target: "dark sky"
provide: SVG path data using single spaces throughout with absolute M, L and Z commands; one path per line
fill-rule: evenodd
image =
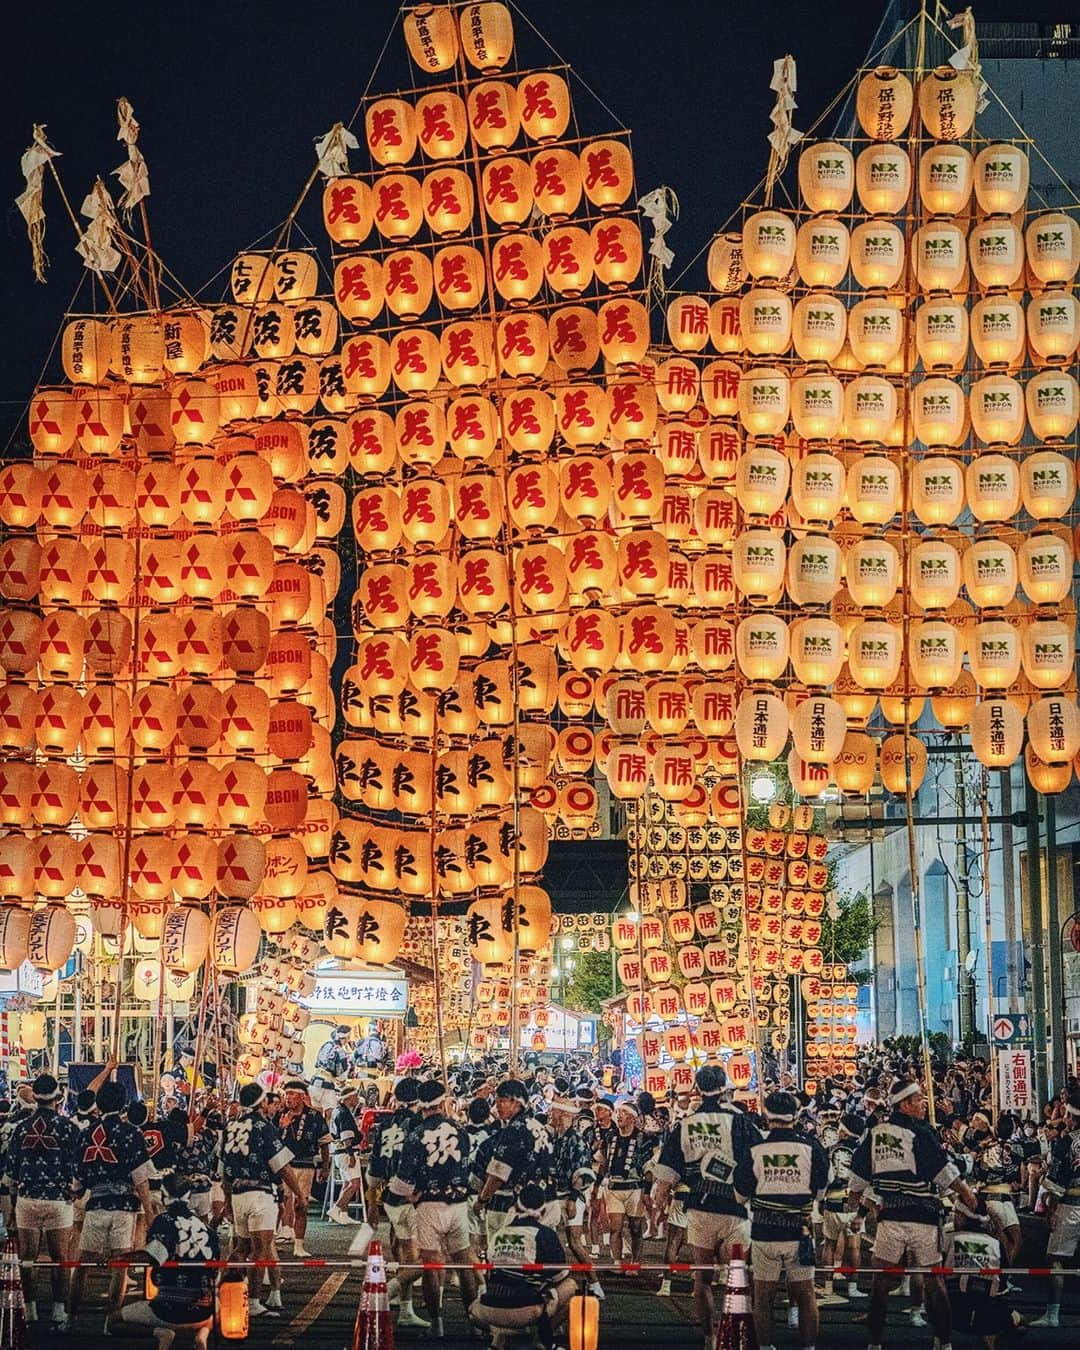
M 235 253 L 283 220 L 313 165 L 313 139 L 354 112 L 398 8 L 396 0 L 287 4 L 279 0 L 198 0 L 167 6 L 153 0 L 96 7 L 63 0 L 13 6 L 5 20 L 5 71 L 0 99 L 0 176 L 4 205 L 0 272 L 7 321 L 0 327 L 0 425 L 3 441 L 42 368 L 83 269 L 73 250 L 74 234 L 52 184 L 47 187 L 49 283 L 34 284 L 23 222 L 12 202 L 23 186 L 17 166 L 34 121 L 46 121 L 66 191 L 77 209 L 97 172 L 107 177 L 124 157 L 116 135 L 115 102 L 123 94 L 133 102 L 153 183 L 149 206 L 154 242 L 166 263 L 190 291 L 198 291 Z M 789 50 L 799 62 L 798 128 L 808 129 L 862 60 L 887 6 L 880 0 L 536 0 L 521 0 L 521 9 L 633 134 L 637 181 L 641 192 L 666 183 L 679 195 L 683 214 L 669 236 L 680 271 L 756 183 L 765 165 L 772 60 Z M 413 79 L 398 25 L 372 88 L 385 92 Z M 578 120 L 586 133 L 607 131 L 611 120 L 579 85 L 573 91 Z M 516 22 L 520 64 L 552 61 L 520 16 Z M 322 243 L 317 191 L 300 221 Z M 204 293 L 209 301 L 221 298 L 223 277 Z M 702 262 L 685 284 L 704 284 Z

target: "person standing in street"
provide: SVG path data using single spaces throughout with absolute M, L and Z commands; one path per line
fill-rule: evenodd
M 347 1046 L 350 1032 L 348 1026 L 340 1025 L 335 1028 L 329 1040 L 322 1045 L 317 1053 L 311 1084 L 310 1096 L 312 1104 L 320 1110 L 331 1111 L 337 1106 L 339 1099 L 339 1083 L 348 1073 L 351 1061 Z
M 361 1144 L 360 1125 L 355 1113 L 359 1105 L 359 1092 L 356 1084 L 350 1083 L 341 1091 L 339 1104 L 331 1116 L 330 1131 L 334 1161 L 342 1183 L 342 1188 L 335 1203 L 328 1210 L 328 1217 L 332 1222 L 351 1225 L 358 1222 L 349 1216 L 349 1207 L 363 1192 L 363 1173 L 360 1157 Z
M 420 1280 L 416 1209 L 404 1197 L 390 1191 L 389 1182 L 396 1173 L 407 1137 L 420 1121 L 418 1109 L 419 1080 L 411 1077 L 400 1079 L 394 1090 L 396 1106 L 392 1114 L 376 1121 L 370 1136 L 369 1178 L 380 1189 L 381 1203 L 389 1223 L 394 1255 L 401 1265 L 410 1267 L 399 1275 L 397 1291 L 400 1300 L 399 1325 L 426 1329 L 429 1325 L 413 1310 L 414 1288 Z
M 1080 1240 L 1080 1092 L 1069 1093 L 1065 1106 L 1066 1126 L 1052 1142 L 1049 1163 L 1042 1185 L 1047 1197 L 1047 1210 L 1050 1226 L 1047 1254 L 1054 1271 L 1050 1281 L 1050 1296 L 1044 1314 L 1031 1324 L 1036 1327 L 1055 1327 L 1059 1325 L 1064 1279 L 1061 1266 L 1075 1257 Z
M 281 1307 L 281 1275 L 276 1263 L 274 1240 L 278 1211 L 275 1186 L 283 1184 L 298 1201 L 303 1201 L 303 1192 L 291 1164 L 292 1154 L 268 1117 L 267 1093 L 259 1083 L 247 1083 L 238 1091 L 240 1113 L 227 1122 L 221 1142 L 220 1161 L 227 1199 L 232 1211 L 234 1234 L 246 1256 L 254 1262 L 269 1263 L 271 1289 L 265 1306 L 259 1297 L 264 1266 L 254 1265 L 248 1270 L 249 1316 L 277 1315 Z
M 815 1285 L 815 1263 L 811 1219 L 814 1202 L 824 1194 L 829 1178 L 829 1161 L 820 1143 L 795 1129 L 798 1104 L 793 1094 L 779 1090 L 766 1097 L 764 1104 L 767 1134 L 737 1157 L 733 1182 L 737 1199 L 752 1206 L 751 1245 L 751 1268 L 753 1280 L 753 1314 L 760 1350 L 772 1350 L 772 1302 L 781 1274 L 786 1278 L 789 1296 L 797 1306 L 800 1337 L 803 1347 L 814 1347 L 819 1329 Z
M 420 1083 L 418 1099 L 422 1121 L 407 1136 L 394 1176 L 389 1181 L 387 1192 L 415 1206 L 417 1239 L 421 1260 L 429 1266 L 446 1260 L 460 1268 L 457 1272 L 464 1306 L 467 1313 L 478 1293 L 469 1232 L 469 1138 L 464 1128 L 443 1112 L 447 1090 L 442 1082 L 431 1080 Z M 423 1286 L 426 1307 L 437 1338 L 443 1338 L 442 1287 L 437 1269 L 424 1269 Z
M 872 1125 L 852 1156 L 850 1189 L 853 1210 L 876 1209 L 878 1222 L 873 1251 L 874 1262 L 879 1268 L 903 1266 L 940 1267 L 942 1260 L 941 1239 L 942 1195 L 951 1190 L 972 1210 L 977 1200 L 926 1120 L 927 1102 L 919 1080 L 902 1076 L 893 1086 L 890 1096 L 892 1112 L 884 1121 Z M 951 1321 L 947 1293 L 941 1277 L 927 1273 L 923 1276 L 926 1311 L 942 1350 L 950 1350 Z M 875 1275 L 868 1315 L 869 1350 L 880 1350 L 889 1293 L 901 1279 L 880 1269 Z
M 317 1176 L 326 1181 L 329 1175 L 329 1148 L 331 1136 L 325 1116 L 311 1105 L 306 1082 L 301 1079 L 291 1079 L 284 1084 L 284 1108 L 278 1118 L 277 1124 L 285 1144 L 293 1156 L 291 1165 L 299 1185 L 299 1196 L 286 1196 L 282 1227 L 293 1236 L 293 1256 L 305 1259 L 311 1255 L 305 1246 L 308 1218 L 308 1209 L 313 1183 Z
M 721 1284 L 726 1283 L 726 1268 L 734 1248 L 746 1249 L 750 1243 L 746 1206 L 736 1197 L 733 1182 L 736 1163 L 761 1136 L 748 1115 L 724 1100 L 728 1082 L 722 1066 L 705 1065 L 696 1071 L 695 1084 L 701 1100 L 699 1107 L 677 1123 L 665 1139 L 655 1168 L 654 1207 L 658 1213 L 666 1212 L 672 1188 L 682 1181 L 686 1183 L 687 1242 L 693 1252 L 695 1306 L 707 1346 L 711 1347 L 715 1328 L 715 1308 L 711 1271 L 714 1262 L 721 1262 Z
M 486 1168 L 477 1204 L 478 1211 L 484 1211 L 488 1252 L 492 1250 L 494 1236 L 508 1221 L 518 1190 L 528 1182 L 536 1182 L 546 1192 L 549 1203 L 554 1194 L 551 1178 L 553 1151 L 548 1129 L 527 1112 L 528 1092 L 524 1082 L 510 1078 L 500 1083 L 496 1091 L 496 1111 L 502 1126 L 483 1153 L 486 1160 Z

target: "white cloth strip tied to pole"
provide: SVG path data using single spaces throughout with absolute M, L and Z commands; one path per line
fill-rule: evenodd
M 653 235 L 648 247 L 648 253 L 651 260 L 648 281 L 648 289 L 659 301 L 666 293 L 665 272 L 674 260 L 674 252 L 667 246 L 665 237 L 679 213 L 678 197 L 670 187 L 662 186 L 643 196 L 637 204 L 653 226 Z
M 33 269 L 36 280 L 44 283 L 47 258 L 44 250 L 45 216 L 43 200 L 43 184 L 46 165 L 61 153 L 48 144 L 45 133 L 45 124 L 34 124 L 31 143 L 21 158 L 21 170 L 27 183 L 24 191 L 14 200 L 27 224 L 28 236 L 31 244 Z
M 131 103 L 123 96 L 117 103 L 118 131 L 117 139 L 127 145 L 128 161 L 114 171 L 124 189 L 119 204 L 127 218 L 138 203 L 150 195 L 149 171 L 146 161 L 136 144 L 140 128 L 135 118 Z
M 319 170 L 327 179 L 347 176 L 350 172 L 348 157 L 348 150 L 360 148 L 356 136 L 340 122 L 334 125 L 329 132 L 315 142 Z
M 113 201 L 103 180 L 98 178 L 80 208 L 81 214 L 87 217 L 91 223 L 79 238 L 75 250 L 84 258 L 84 265 L 90 270 L 98 273 L 115 271 L 121 260 L 121 252 L 115 247 L 114 236 L 119 227 Z
M 982 77 L 975 20 L 972 10 L 968 8 L 948 20 L 948 27 L 952 29 L 960 28 L 962 45 L 949 59 L 949 64 L 958 71 L 969 71 L 975 84 L 977 113 L 983 112 L 988 105 L 988 84 Z
M 770 86 L 777 96 L 770 118 L 773 128 L 767 137 L 770 147 L 770 154 L 765 185 L 765 201 L 770 204 L 776 181 L 785 168 L 791 150 L 802 137 L 803 133 L 794 128 L 791 115 L 797 106 L 795 95 L 797 88 L 797 74 L 795 59 L 789 54 L 775 60 Z

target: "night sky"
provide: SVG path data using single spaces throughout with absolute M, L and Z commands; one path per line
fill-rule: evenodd
M 48 285 L 34 283 L 23 221 L 12 201 L 24 186 L 17 166 L 34 121 L 45 121 L 66 191 L 76 210 L 98 173 L 116 185 L 111 173 L 125 157 L 116 135 L 115 102 L 123 94 L 131 100 L 142 131 L 139 144 L 150 166 L 152 195 L 148 203 L 154 245 L 183 286 L 210 302 L 223 297 L 227 274 L 206 286 L 235 253 L 273 229 L 285 217 L 314 164 L 313 141 L 337 121 L 351 119 L 399 7 L 395 0 L 286 4 L 278 0 L 199 0 L 183 5 L 114 3 L 101 7 L 49 1 L 12 7 L 5 21 L 6 55 L 0 139 L 3 239 L 0 269 L 7 321 L 0 328 L 0 426 L 4 442 L 35 384 L 84 268 L 73 250 L 74 233 L 52 183 L 46 185 Z M 863 59 L 887 8 L 877 0 L 766 0 L 741 5 L 713 0 L 521 0 L 521 9 L 576 72 L 632 131 L 638 189 L 670 185 L 681 199 L 682 215 L 668 237 L 680 272 L 759 180 L 766 161 L 772 60 L 788 51 L 798 60 L 798 128 L 809 129 Z M 415 82 L 398 25 L 371 88 L 383 93 Z M 583 133 L 604 133 L 613 123 L 578 83 L 571 89 Z M 515 20 L 520 65 L 555 61 L 519 14 Z M 316 189 L 299 221 L 317 245 L 325 244 Z M 685 279 L 685 286 L 704 285 L 703 257 Z M 976 10 L 981 17 L 1003 17 L 1000 4 Z M 77 307 L 91 309 L 85 284 Z M 1050 6 L 1067 13 L 1070 0 Z

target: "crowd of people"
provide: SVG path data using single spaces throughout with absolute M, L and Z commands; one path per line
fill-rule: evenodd
M 733 1092 L 720 1064 L 699 1067 L 693 1091 L 662 1102 L 577 1055 L 511 1072 L 503 1059 L 481 1058 L 444 1074 L 416 1054 L 402 1061 L 379 1108 L 365 1107 L 340 1028 L 324 1046 L 312 1081 L 242 1085 L 228 1103 L 211 1092 L 192 1093 L 189 1105 L 128 1101 L 110 1066 L 71 1103 L 48 1073 L 17 1087 L 12 1102 L 0 1103 L 0 1217 L 17 1236 L 28 1316 L 66 1331 L 85 1303 L 90 1282 L 105 1280 L 111 1329 L 153 1329 L 164 1350 L 179 1325 L 206 1337 L 221 1254 L 246 1262 L 251 1317 L 279 1316 L 288 1258 L 306 1258 L 312 1190 L 329 1184 L 328 1218 L 357 1229 L 355 1251 L 384 1223 L 397 1271 L 389 1290 L 399 1326 L 441 1338 L 447 1290 L 456 1288 L 471 1326 L 496 1335 L 528 1327 L 549 1346 L 559 1339 L 571 1296 L 582 1286 L 603 1300 L 609 1272 L 647 1265 L 639 1275 L 662 1299 L 673 1296 L 672 1266 L 691 1265 L 695 1311 L 707 1346 L 713 1346 L 719 1302 L 733 1258 L 749 1260 L 758 1344 L 771 1348 L 778 1309 L 807 1348 L 816 1345 L 821 1309 L 865 1303 L 868 1346 L 881 1346 L 890 1298 L 903 1304 L 912 1329 L 929 1324 L 940 1348 L 948 1350 L 953 1328 L 1002 1345 L 1020 1326 L 1006 1269 L 1016 1264 L 1023 1239 L 1021 1214 L 1043 1215 L 1051 1297 L 1036 1325 L 1057 1326 L 1066 1266 L 1080 1243 L 1080 1092 L 1063 1089 L 1037 1121 L 993 1110 L 988 1067 L 963 1060 L 933 1075 L 933 1125 L 920 1062 L 870 1046 L 853 1078 L 820 1081 L 812 1098 L 768 1064 L 760 1092 Z M 155 1267 L 153 1296 L 129 1300 L 126 1270 L 107 1265 L 123 1256 Z M 34 1263 L 42 1247 L 50 1257 L 51 1311 L 39 1300 Z M 60 1262 L 80 1260 L 73 1277 Z

